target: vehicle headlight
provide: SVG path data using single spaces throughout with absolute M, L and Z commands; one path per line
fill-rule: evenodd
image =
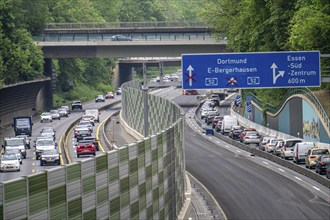
M 55 157 L 56 160 L 60 159 L 59 158 L 59 156 Z

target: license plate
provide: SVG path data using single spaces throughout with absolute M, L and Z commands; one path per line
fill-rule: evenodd
M 83 150 L 83 152 L 89 152 L 89 150 Z

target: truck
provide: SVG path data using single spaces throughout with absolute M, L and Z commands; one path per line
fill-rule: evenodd
M 221 134 L 229 133 L 232 127 L 232 126 L 236 125 L 234 126 L 238 125 L 238 121 L 236 117 L 237 116 L 225 115 L 223 118 L 221 129 Z
M 21 116 L 19 117 L 14 117 L 13 121 L 13 125 L 15 134 L 15 136 L 22 135 L 27 135 L 31 137 L 32 133 L 32 127 L 33 123 L 32 122 L 32 118 L 29 116 Z

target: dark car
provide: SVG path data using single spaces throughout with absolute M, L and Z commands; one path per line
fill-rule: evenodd
M 75 100 L 77 101 L 72 101 L 71 105 L 71 109 L 74 110 L 74 109 L 78 109 L 82 110 L 82 105 L 81 101 Z
M 321 174 L 325 173 L 327 168 L 327 165 L 330 164 L 330 155 L 321 155 L 316 162 L 315 167 L 315 172 Z
M 220 132 L 221 130 L 222 125 L 222 121 L 218 121 L 217 125 L 215 127 L 216 132 Z
M 240 134 L 241 134 L 243 130 L 242 130 L 241 126 L 232 126 L 232 127 L 229 133 L 229 137 L 234 140 L 235 139 L 240 139 Z
M 122 35 L 115 35 L 111 37 L 111 40 L 114 41 L 132 41 L 132 38 L 126 37 Z
M 197 93 L 198 95 L 197 90 L 186 90 L 185 93 L 185 95 L 197 95 Z
M 40 166 L 51 164 L 56 165 L 60 165 L 60 156 L 59 152 L 55 149 L 51 150 L 46 150 L 41 153 L 40 158 Z
M 91 136 L 92 136 L 92 133 L 88 127 L 81 127 L 79 128 L 75 128 L 74 133 L 74 137 L 77 138 L 78 141 L 82 139 L 84 138 L 82 137 Z

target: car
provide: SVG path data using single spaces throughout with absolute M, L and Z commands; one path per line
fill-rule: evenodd
M 114 41 L 132 41 L 132 38 L 127 37 L 122 35 L 115 35 L 111 37 L 111 40 Z
M 209 111 L 207 116 L 205 118 L 205 123 L 207 123 L 207 125 L 211 124 L 214 117 L 219 115 L 220 114 L 216 111 Z
M 82 137 L 91 136 L 92 136 L 92 133 L 88 127 L 78 127 L 77 129 L 77 126 L 74 130 L 74 136 L 78 141 L 82 139 L 84 138 Z
M 52 127 L 44 127 L 43 129 L 42 127 L 41 133 L 40 131 L 41 136 L 52 136 L 55 141 L 56 137 L 56 132 L 54 128 Z M 48 134 L 50 135 L 45 135 Z
M 36 140 L 35 151 L 36 159 L 39 160 L 41 155 L 44 151 L 51 150 L 52 150 L 56 149 L 57 145 L 54 140 L 53 138 L 47 137 L 42 137 L 44 138 L 39 138 Z
M 54 149 L 50 150 L 46 150 L 41 153 L 40 158 L 40 166 L 51 164 L 56 165 L 61 165 L 60 158 L 60 153 L 56 150 L 58 149 Z
M 197 95 L 198 94 L 197 90 L 185 90 L 185 95 Z
M 114 99 L 114 93 L 112 92 L 107 92 L 105 96 L 106 99 Z
M 293 138 L 291 139 L 286 139 L 282 141 L 284 141 L 283 146 L 281 149 L 281 151 L 280 156 L 284 159 L 292 159 L 293 157 L 293 148 L 296 143 L 302 142 L 302 139 L 296 138 L 298 139 Z
M 330 155 L 321 155 L 316 162 L 315 167 L 315 172 L 321 174 L 325 173 L 327 168 L 327 165 L 330 164 Z
M 271 137 L 269 136 L 263 136 L 261 141 L 259 145 L 259 149 L 264 151 L 265 150 L 265 146 L 268 141 Z
M 258 133 L 259 132 L 253 131 L 247 131 L 243 138 L 243 139 L 242 143 L 247 144 L 258 144 L 259 146 L 260 141 L 260 137 Z
M 42 123 L 47 121 L 48 122 L 52 122 L 53 121 L 52 114 L 51 116 L 50 112 L 43 112 L 40 117 L 40 122 Z
M 77 100 L 73 101 L 72 100 L 71 107 L 72 110 L 78 109 L 82 110 L 83 109 L 81 101 Z
M 91 155 L 95 156 L 96 154 L 96 149 L 92 141 L 88 140 L 82 140 L 81 142 L 80 140 L 76 146 L 76 153 L 78 159 L 81 155 Z
M 217 125 L 215 127 L 216 132 L 220 132 L 221 130 L 222 124 L 223 122 L 222 121 L 218 121 Z
M 52 109 L 54 110 L 50 110 L 50 114 L 51 114 L 53 120 L 57 119 L 60 120 L 61 118 L 58 110 L 56 109 Z
M 326 178 L 329 179 L 330 179 L 330 164 L 327 164 L 326 173 Z
M 61 108 L 63 108 L 67 110 L 68 114 L 72 113 L 71 112 L 69 106 L 61 106 Z
M 276 143 L 274 147 L 273 154 L 277 156 L 280 156 L 281 152 L 281 148 L 283 147 L 284 142 L 283 141 L 280 141 L 276 142 Z
M 21 154 L 22 154 L 24 159 L 25 159 L 27 154 L 26 150 L 27 148 L 27 144 L 24 138 L 18 137 L 11 137 L 9 138 L 5 138 L 4 140 L 4 144 L 2 146 L 4 149 L 4 151 L 16 149 L 20 150 Z
M 98 138 L 97 140 L 95 136 L 86 136 L 88 137 L 83 137 L 83 139 L 81 140 L 92 141 L 97 151 L 99 151 L 99 143 Z
M 254 128 L 244 128 L 240 135 L 240 142 L 243 142 L 243 139 L 247 132 L 250 131 L 256 131 L 256 129 Z
M 81 120 L 85 120 L 90 121 L 90 123 L 94 126 L 95 124 L 95 120 L 94 116 L 85 114 L 85 115 L 82 116 Z
M 66 108 L 60 108 L 58 109 L 60 117 L 68 117 L 69 115 L 69 114 Z
M 218 121 L 222 121 L 223 120 L 223 116 L 215 116 L 212 121 L 212 127 L 215 128 L 216 124 L 217 126 Z
M 282 139 L 272 138 L 270 138 L 265 145 L 265 151 L 271 153 L 274 151 L 274 147 L 278 141 L 283 141 Z
M 121 95 L 122 91 L 121 87 L 119 87 L 116 92 L 116 95 Z
M 16 154 L 17 157 L 21 165 L 23 162 L 23 160 L 24 158 L 20 150 L 18 149 L 9 149 L 11 150 L 7 150 L 3 153 L 6 154 Z
M 296 143 L 293 148 L 293 162 L 299 164 L 301 162 L 305 162 L 305 158 L 307 153 L 309 149 L 313 148 L 316 145 L 312 142 L 298 142 L 300 143 Z
M 229 137 L 234 140 L 235 139 L 239 139 L 240 137 L 241 132 L 243 131 L 241 127 L 242 126 L 236 125 L 234 125 L 229 132 Z
M 201 115 L 201 119 L 205 119 L 205 117 L 209 114 L 207 113 L 211 110 L 209 109 L 204 109 L 203 111 L 202 109 Z
M 95 102 L 105 102 L 105 97 L 102 95 L 97 95 L 96 99 L 95 97 Z
M 316 146 L 312 148 L 308 150 L 308 151 L 305 158 L 305 167 L 311 169 L 315 167 L 317 161 L 321 155 L 329 155 L 329 150 L 326 148 L 319 148 Z
M 79 124 L 75 127 L 77 128 L 84 127 L 88 127 L 91 132 L 93 132 L 93 126 L 89 120 L 81 120 L 77 123 Z
M 19 159 L 18 159 L 16 154 L 3 154 L 1 157 L 0 167 L 0 171 L 2 172 L 7 171 L 20 171 L 20 164 Z
M 94 120 L 92 121 L 93 123 L 98 122 L 100 122 L 99 115 L 102 113 L 98 110 L 100 109 L 86 109 L 84 114 L 86 118 L 87 116 L 92 116 Z
M 26 149 L 30 149 L 31 145 L 30 142 L 31 144 L 31 140 L 28 135 L 17 135 L 16 138 L 23 138 L 26 145 L 25 149 L 26 147 Z

